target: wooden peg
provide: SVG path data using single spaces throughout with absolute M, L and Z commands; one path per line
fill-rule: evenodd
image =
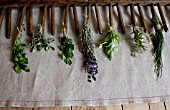
M 69 9 L 69 5 L 67 4 L 65 8 L 65 17 L 64 21 L 65 27 L 65 33 L 67 33 L 68 21 L 68 17 Z
M 51 10 L 51 34 L 54 35 L 55 33 L 55 7 L 56 6 L 52 5 Z
M 136 19 L 135 21 L 135 16 L 134 7 L 133 3 L 130 4 L 131 14 L 131 24 L 134 25 L 135 25 Z
M 110 24 L 113 28 L 113 7 L 112 9 L 113 6 L 110 2 L 109 7 L 109 14 Z
M 144 29 L 144 32 L 148 31 L 147 30 L 146 22 L 145 21 L 143 12 L 141 7 L 139 3 L 137 4 L 140 16 L 140 19 Z
M 157 17 L 156 10 L 155 12 L 154 4 L 152 2 L 151 5 L 152 17 Z
M 42 21 L 42 23 L 41 23 L 43 27 L 42 32 L 44 33 L 45 24 L 47 12 L 47 6 L 46 4 L 43 8 Z
M 10 38 L 11 24 L 11 8 L 7 8 L 7 17 L 6 24 L 7 22 L 6 27 L 6 36 L 8 40 Z
M 79 30 L 78 19 L 77 12 L 76 5 L 73 5 L 73 9 L 74 17 L 75 27 L 75 31 L 77 35 L 79 34 Z
M 0 10 L 0 29 L 1 27 L 4 16 L 5 10 L 6 9 L 2 8 Z
M 165 32 L 169 31 L 168 30 L 168 27 L 166 22 L 164 14 L 161 6 L 159 2 L 158 4 L 158 8 L 161 18 Z
M 22 6 L 24 7 L 21 7 L 20 11 L 20 15 L 18 16 L 20 16 L 19 20 L 19 24 L 18 27 L 20 28 L 22 25 L 24 17 L 24 15 L 26 11 L 26 6 Z
M 98 24 L 99 34 L 102 34 L 102 27 L 100 19 L 99 9 L 98 8 L 98 4 L 95 4 L 95 5 L 96 16 Z
M 87 10 L 88 18 L 89 23 L 91 19 L 91 4 L 88 4 L 88 12 Z
M 32 30 L 33 32 L 32 25 L 33 13 L 32 15 L 33 7 L 31 5 L 29 8 L 29 36 L 32 36 L 33 34 Z
M 117 9 L 119 18 L 119 22 L 121 27 L 122 33 L 125 34 L 126 33 L 125 29 L 124 22 L 121 11 L 120 6 L 121 5 L 117 4 Z

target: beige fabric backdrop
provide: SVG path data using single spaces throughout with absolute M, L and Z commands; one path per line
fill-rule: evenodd
M 84 71 L 83 66 L 83 57 L 79 50 L 80 46 L 77 41 L 78 36 L 75 36 L 73 11 L 70 7 L 68 34 L 68 36 L 72 38 L 75 45 L 73 63 L 70 67 L 64 63 L 59 56 L 59 51 L 57 46 L 60 45 L 59 40 L 62 34 L 62 30 L 60 28 L 60 21 L 62 9 L 56 8 L 56 15 L 55 19 L 56 32 L 55 36 L 50 35 L 50 15 L 48 12 L 46 23 L 45 33 L 49 34 L 50 37 L 54 37 L 56 39 L 53 44 L 56 48 L 56 51 L 43 52 L 37 52 L 31 53 L 27 50 L 30 62 L 29 65 L 31 69 L 30 73 L 21 72 L 23 73 L 20 75 L 16 74 L 13 69 L 13 63 L 10 62 L 11 54 L 10 49 L 15 38 L 16 29 L 18 17 L 18 10 L 14 9 L 12 12 L 12 24 L 11 39 L 9 40 L 5 39 L 5 19 L 4 19 L 0 34 L 0 61 L 1 59 L 0 68 L 0 106 L 13 106 L 18 107 L 22 106 L 31 107 L 54 106 L 61 105 L 65 106 L 76 105 L 104 105 L 128 103 L 158 102 L 165 101 L 169 101 L 170 89 L 170 58 L 169 44 L 170 40 L 169 33 L 164 33 L 165 37 L 165 44 L 163 54 L 163 59 L 164 65 L 162 78 L 156 81 L 156 76 L 154 70 L 153 57 L 150 52 L 152 45 L 146 43 L 147 51 L 143 54 L 139 54 L 136 58 L 130 57 L 130 48 L 127 40 L 128 34 L 122 35 L 122 40 L 120 48 L 118 52 L 113 54 L 113 58 L 110 62 L 101 49 L 96 48 L 96 56 L 98 60 L 99 68 L 99 73 L 97 76 L 97 81 L 90 83 L 87 80 L 87 75 Z M 95 15 L 95 10 L 93 6 L 92 11 L 92 26 L 93 34 L 96 44 L 101 43 L 107 33 L 106 24 L 109 20 L 109 14 L 108 7 L 99 7 L 99 8 L 103 30 L 103 34 L 99 35 Z M 33 22 L 34 34 L 37 30 L 37 24 L 40 22 L 39 9 L 34 7 L 33 12 Z M 113 6 L 114 22 L 114 27 L 117 32 L 121 33 L 117 15 L 117 8 Z M 125 24 L 130 24 L 130 7 L 126 8 L 123 8 L 123 16 Z M 150 7 L 144 9 L 145 15 L 145 19 L 147 20 L 149 32 L 153 31 L 149 19 L 151 16 Z M 80 30 L 82 29 L 82 21 L 83 13 L 85 13 L 86 8 L 77 7 Z M 24 31 L 23 36 L 23 42 L 29 43 L 30 38 Z M 135 7 L 137 19 L 139 22 L 139 15 L 136 7 Z M 132 29 L 126 26 L 127 33 L 130 33 Z M 165 14 L 170 10 L 168 6 L 164 10 Z M 26 24 L 26 16 L 24 19 L 24 24 Z M 167 13 L 166 18 L 170 17 Z M 168 25 L 169 23 L 169 19 L 167 19 Z

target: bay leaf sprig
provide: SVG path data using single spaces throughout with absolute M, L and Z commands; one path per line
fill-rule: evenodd
M 50 43 L 54 41 L 54 38 L 50 38 L 42 32 L 43 28 L 43 26 L 42 25 L 38 25 L 39 29 L 39 32 L 34 35 L 33 35 L 30 46 L 31 46 L 31 51 L 30 49 L 31 52 L 36 51 L 41 51 L 43 48 L 46 52 L 47 51 L 50 49 L 55 50 L 55 48 L 49 44 L 52 44 Z
M 74 46 L 72 42 L 72 39 L 66 36 L 65 27 L 64 22 L 62 23 L 63 27 L 62 25 L 64 31 L 63 32 L 63 36 L 60 41 L 61 42 L 61 46 L 58 46 L 58 47 L 61 52 L 61 57 L 64 61 L 66 64 L 71 65 L 72 63 L 72 59 L 74 56 L 73 52 L 74 48 Z
M 84 56 L 85 60 L 85 72 L 88 73 L 88 78 L 87 78 L 89 82 L 92 82 L 92 80 L 96 81 L 96 74 L 98 74 L 98 65 L 97 60 L 95 56 L 95 50 L 94 39 L 92 38 L 91 27 L 89 23 L 89 21 L 86 16 L 84 16 L 83 27 L 82 31 L 81 40 L 82 42 L 81 51 Z
M 119 34 L 116 34 L 115 30 L 109 25 L 111 24 L 106 25 L 108 26 L 109 32 L 104 40 L 104 42 L 100 44 L 99 48 L 103 48 L 103 49 L 109 60 L 113 59 L 112 58 L 112 55 L 114 51 L 118 51 L 118 49 L 121 43 L 121 38 Z
M 152 49 L 152 53 L 154 57 L 155 69 L 156 70 L 154 70 L 157 76 L 157 78 L 161 77 L 162 75 L 163 62 L 162 59 L 162 54 L 164 42 L 164 37 L 162 31 L 162 27 L 158 17 L 153 17 L 151 20 L 151 21 L 155 28 L 155 33 L 151 39 L 153 47 Z
M 15 72 L 19 74 L 21 74 L 21 70 L 23 70 L 27 72 L 31 71 L 30 70 L 29 66 L 26 65 L 29 63 L 28 58 L 28 56 L 25 51 L 27 47 L 27 45 L 23 43 L 21 43 L 22 31 L 25 31 L 25 27 L 22 25 L 20 28 L 20 30 L 17 26 L 18 34 L 17 33 L 16 38 L 13 46 L 11 50 L 12 52 L 12 62 L 13 62 L 15 66 L 14 67 Z
M 142 52 L 146 51 L 146 46 L 143 44 L 145 43 L 144 38 L 144 32 L 143 28 L 138 26 L 137 22 L 134 22 L 136 23 L 132 26 L 133 28 L 133 32 L 130 34 L 133 34 L 133 38 L 131 38 L 132 43 L 131 46 L 131 56 L 136 57 L 136 54 L 139 53 L 144 53 Z

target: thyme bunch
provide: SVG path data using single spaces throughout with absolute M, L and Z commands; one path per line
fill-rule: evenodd
M 22 31 L 25 31 L 25 27 L 22 25 L 20 28 L 20 30 L 17 26 L 18 33 L 16 37 L 15 42 L 11 50 L 12 52 L 12 62 L 13 62 L 15 66 L 14 67 L 15 72 L 19 74 L 21 74 L 21 70 L 23 70 L 27 72 L 31 71 L 30 70 L 29 66 L 26 65 L 29 63 L 28 58 L 28 56 L 25 52 L 25 51 L 27 47 L 27 45 L 22 43 L 21 44 Z
M 155 28 L 155 33 L 151 40 L 152 42 L 153 47 L 152 49 L 152 53 L 155 58 L 154 59 L 155 66 L 155 70 L 154 70 L 157 76 L 157 78 L 161 77 L 162 75 L 163 62 L 162 59 L 162 54 L 164 42 L 164 37 L 162 31 L 162 27 L 160 22 L 158 18 L 159 17 L 153 17 L 151 20 L 151 21 L 153 24 Z
M 65 27 L 64 23 L 61 24 L 64 26 L 62 26 L 64 30 L 63 33 L 63 37 L 61 39 L 61 46 L 58 46 L 58 47 L 61 52 L 61 56 L 65 63 L 71 65 L 72 63 L 71 59 L 74 57 L 73 50 L 74 50 L 74 46 L 72 42 L 72 38 L 71 40 L 70 38 L 66 36 Z
M 100 44 L 99 48 L 103 48 L 105 53 L 107 56 L 110 61 L 112 59 L 112 55 L 114 51 L 118 51 L 118 49 L 121 43 L 121 38 L 119 34 L 116 34 L 115 30 L 109 25 L 111 24 L 108 24 L 108 27 L 110 31 L 106 37 L 103 43 L 101 44 Z
M 95 56 L 95 50 L 94 41 L 92 37 L 91 29 L 89 28 L 91 28 L 88 20 L 86 16 L 84 19 L 82 32 L 81 39 L 82 42 L 81 51 L 83 54 L 85 58 L 85 72 L 88 73 L 88 81 L 91 82 L 93 78 L 94 81 L 96 81 L 96 74 L 98 74 L 98 65 L 97 60 Z
M 49 44 L 54 41 L 54 38 L 48 38 L 48 36 L 43 33 L 42 30 L 43 29 L 42 25 L 38 25 L 39 29 L 39 32 L 34 35 L 33 34 L 32 40 L 30 45 L 31 47 L 31 51 L 30 49 L 31 52 L 36 51 L 41 51 L 43 48 L 46 52 L 47 51 L 50 49 L 55 50 L 55 48 Z
M 132 40 L 131 51 L 131 56 L 136 57 L 136 54 L 139 53 L 144 53 L 142 52 L 146 51 L 146 46 L 144 45 L 145 41 L 144 43 L 144 37 L 143 39 L 144 32 L 142 27 L 139 27 L 137 23 L 135 23 L 135 25 L 133 27 L 133 31 L 134 32 L 130 33 L 134 35 L 132 39 L 130 40 Z

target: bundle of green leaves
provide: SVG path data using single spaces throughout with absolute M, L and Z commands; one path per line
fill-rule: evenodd
M 23 25 L 20 29 L 17 27 L 18 33 L 16 37 L 15 43 L 14 44 L 11 50 L 12 52 L 12 62 L 13 62 L 15 66 L 14 67 L 14 71 L 15 69 L 16 73 L 21 74 L 21 70 L 23 70 L 27 72 L 31 71 L 30 70 L 30 68 L 26 65 L 29 63 L 27 53 L 26 55 L 25 51 L 27 47 L 27 45 L 22 43 L 21 42 L 22 31 L 26 30 L 25 29 Z
M 163 62 L 162 59 L 162 54 L 164 42 L 164 37 L 162 31 L 162 27 L 160 22 L 158 18 L 159 17 L 153 17 L 151 20 L 151 21 L 153 24 L 155 28 L 155 35 L 153 35 L 152 39 L 151 39 L 153 47 L 152 50 L 153 55 L 155 58 L 154 57 L 155 68 L 155 72 L 157 76 L 157 78 L 161 77 L 162 75 Z
M 133 27 L 133 31 L 134 32 L 130 33 L 134 35 L 133 38 L 129 39 L 132 41 L 131 50 L 131 56 L 136 57 L 136 54 L 139 53 L 143 53 L 146 49 L 146 45 L 145 47 L 144 42 L 145 44 L 143 36 L 144 32 L 142 27 L 139 27 L 137 23 L 135 23 L 135 25 Z
M 109 27 L 110 31 L 104 40 L 105 41 L 101 44 L 100 44 L 99 48 L 103 48 L 105 53 L 107 56 L 110 61 L 112 59 L 112 55 L 114 51 L 118 51 L 118 49 L 121 43 L 121 38 L 119 34 L 116 34 L 115 30 L 109 25 L 111 24 L 108 24 L 108 29 Z
M 71 65 L 72 63 L 72 59 L 74 56 L 73 52 L 74 48 L 74 46 L 72 42 L 72 39 L 68 38 L 66 35 L 65 30 L 63 33 L 63 37 L 61 39 L 61 46 L 58 46 L 60 51 L 61 51 L 61 57 L 64 61 L 66 64 Z M 63 26 L 64 30 L 65 28 L 64 27 L 66 26 Z
M 39 27 L 39 32 L 37 34 L 33 35 L 32 40 L 30 45 L 31 47 L 31 52 L 36 51 L 41 51 L 43 48 L 46 52 L 47 51 L 50 49 L 55 50 L 55 48 L 49 44 L 54 41 L 54 38 L 50 38 L 42 32 L 43 27 L 41 26 L 43 25 L 38 25 Z

